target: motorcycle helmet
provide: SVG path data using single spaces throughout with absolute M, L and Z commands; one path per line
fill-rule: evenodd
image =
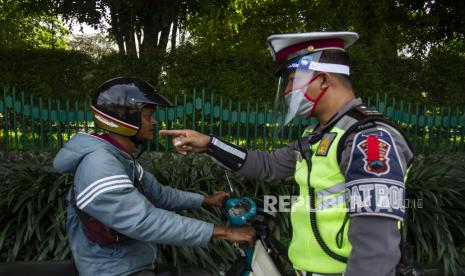
M 172 103 L 158 92 L 155 88 L 146 81 L 133 77 L 116 77 L 105 82 L 96 90 L 92 102 L 91 108 L 93 113 L 94 121 L 99 127 L 113 133 L 130 137 L 135 136 L 138 132 L 141 126 L 141 113 L 143 108 L 148 105 L 166 107 L 171 107 Z

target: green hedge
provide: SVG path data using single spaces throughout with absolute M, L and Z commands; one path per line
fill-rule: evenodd
M 51 96 L 61 98 L 68 96 L 79 99 L 84 97 L 92 86 L 86 80 L 92 79 L 92 69 L 95 65 L 94 60 L 89 56 L 81 52 L 61 49 L 36 49 L 27 51 L 18 49 L 0 50 L 0 71 L 1 75 L 0 82 L 11 86 L 16 85 L 17 91 L 24 91 L 27 95 L 32 94 L 38 96 Z
M 114 53 L 95 58 L 81 51 L 58 49 L 32 49 L 26 51 L 22 49 L 0 49 L 0 85 L 16 86 L 17 92 L 25 92 L 26 96 L 49 96 L 62 99 L 67 97 L 78 100 L 89 100 L 97 87 L 106 80 L 118 76 L 136 76 L 148 81 L 159 88 L 161 92 L 171 97 L 185 93 L 189 93 L 196 87 L 202 87 L 208 92 L 220 93 L 228 97 L 245 99 L 266 99 L 273 98 L 277 79 L 273 75 L 274 66 L 269 56 L 255 50 L 244 47 L 240 49 L 231 48 L 194 46 L 189 43 L 178 48 L 174 51 L 161 56 L 155 52 L 145 53 L 143 60 Z
M 122 75 L 132 75 L 140 77 L 154 83 L 158 81 L 156 77 L 161 63 L 161 58 L 154 56 L 144 61 L 117 54 L 113 54 L 97 59 L 83 52 L 60 49 L 34 49 L 26 51 L 21 49 L 5 49 L 0 51 L 0 75 L 0 83 L 15 87 L 18 92 L 24 91 L 26 95 L 45 96 L 63 99 L 68 97 L 72 99 L 83 100 L 91 99 L 93 92 L 103 82 L 111 78 Z
M 65 195 L 73 181 L 71 175 L 61 175 L 53 171 L 50 158 L 43 155 L 37 157 L 30 155 L 11 161 L 13 155 L 0 159 L 0 179 L 5 179 L 0 185 L 0 226 L 0 262 L 24 260 L 62 260 L 71 258 L 65 234 Z M 458 155 L 433 155 L 429 157 L 418 157 L 409 173 L 407 198 L 422 201 L 422 208 L 411 208 L 408 212 L 407 255 L 420 264 L 441 264 L 446 272 L 455 272 L 464 261 L 465 207 L 465 157 Z M 190 155 L 186 157 L 170 153 L 145 153 L 141 161 L 145 168 L 153 173 L 159 181 L 180 189 L 207 194 L 221 190 L 229 190 L 224 180 L 218 181 L 212 177 L 211 171 L 220 168 L 208 158 L 202 155 Z M 229 243 L 224 241 L 216 241 L 206 248 L 198 248 L 167 246 L 160 246 L 159 261 L 172 262 L 181 266 L 202 266 L 214 271 L 229 264 L 234 260 L 236 253 Z M 275 183 L 265 183 L 240 177 L 236 174 L 232 174 L 231 179 L 241 194 L 251 196 L 260 202 L 264 195 L 288 195 L 296 193 L 297 187 L 292 179 Z M 197 211 L 181 212 L 181 214 L 224 225 L 225 221 L 221 210 L 217 208 L 203 208 Z M 279 214 L 277 237 L 287 244 L 290 239 L 290 230 L 288 214 Z

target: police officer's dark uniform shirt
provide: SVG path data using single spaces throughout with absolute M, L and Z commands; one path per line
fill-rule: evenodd
M 346 179 L 345 187 L 348 194 L 359 197 L 363 201 L 364 193 L 370 193 L 374 181 L 387 191 L 395 185 L 403 185 L 408 165 L 413 156 L 408 144 L 398 130 L 386 124 L 377 123 L 377 127 L 370 128 L 351 133 L 345 141 L 339 166 Z M 366 206 L 357 210 L 350 210 L 351 222 L 349 228 L 348 237 L 352 245 L 352 250 L 347 263 L 347 271 L 343 274 L 347 276 L 374 275 L 394 275 L 396 266 L 400 258 L 400 232 L 398 228 L 398 220 L 403 220 L 403 213 L 377 211 L 373 212 L 377 203 L 372 201 L 373 206 Z M 269 181 L 290 177 L 294 176 L 298 149 L 297 140 L 284 148 L 270 152 L 264 151 L 254 151 L 248 150 L 245 161 L 237 172 L 244 176 Z M 385 152 L 387 161 L 383 163 L 382 168 L 374 171 L 367 165 L 366 154 L 367 137 L 374 135 L 382 139 L 382 145 L 381 152 Z M 355 99 L 350 102 L 327 123 L 327 125 L 339 119 L 348 111 L 354 107 L 362 104 L 361 99 Z M 314 133 L 320 129 L 317 128 Z

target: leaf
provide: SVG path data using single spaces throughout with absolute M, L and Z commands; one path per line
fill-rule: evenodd
M 26 224 L 22 224 L 18 230 L 17 231 L 15 237 L 16 237 L 15 242 L 13 248 L 12 256 L 12 260 L 16 260 L 17 257 L 20 249 L 22 245 L 22 241 L 24 240 L 24 236 L 23 236 L 27 226 Z
M 7 237 L 8 231 L 13 222 L 11 220 L 4 228 L 0 234 L 0 253 L 2 250 L 2 248 L 5 241 Z

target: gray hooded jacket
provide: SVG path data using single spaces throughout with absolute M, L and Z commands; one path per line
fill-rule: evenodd
M 127 275 L 134 272 L 152 267 L 156 257 L 156 244 L 163 244 L 190 246 L 206 246 L 212 236 L 213 224 L 178 215 L 171 211 L 178 210 L 199 208 L 204 198 L 202 195 L 182 191 L 160 184 L 153 175 L 146 171 L 127 153 L 101 138 L 84 133 L 78 133 L 58 152 L 53 164 L 57 171 L 63 173 L 73 173 L 75 177 L 73 187 L 76 198 L 77 207 L 115 231 L 131 238 L 131 240 L 112 245 L 102 246 L 91 241 L 85 236 L 81 223 L 74 209 L 69 205 L 71 193 L 67 195 L 67 232 L 70 245 L 76 265 L 81 275 Z M 145 196 L 136 189 L 133 184 L 133 177 L 137 177 L 142 185 Z

